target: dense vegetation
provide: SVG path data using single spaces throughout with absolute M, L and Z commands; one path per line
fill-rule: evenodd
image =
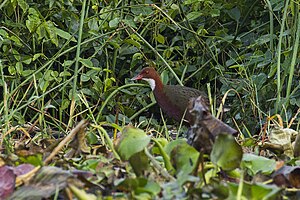
M 112 150 L 118 158 L 108 137 L 112 137 L 126 125 L 131 123 L 149 131 L 161 140 L 167 143 L 171 141 L 167 131 L 180 126 L 171 120 L 164 121 L 147 84 L 133 82 L 129 79 L 147 65 L 155 66 L 161 74 L 163 81 L 170 84 L 182 84 L 205 91 L 211 99 L 213 115 L 220 116 L 217 102 L 224 97 L 226 106 L 231 109 L 222 116 L 222 120 L 239 130 L 241 134 L 239 141 L 258 153 L 257 143 L 268 133 L 270 125 L 278 124 L 273 119 L 275 115 L 285 121 L 280 126 L 299 130 L 298 109 L 300 105 L 299 70 L 300 5 L 298 1 L 266 0 L 267 1 L 235 0 L 138 1 L 60 0 L 35 1 L 31 0 L 5 0 L 0 3 L 0 58 L 1 76 L 0 83 L 2 96 L 0 102 L 1 148 L 5 163 L 15 165 L 29 161 L 25 159 L 10 160 L 9 155 L 24 147 L 34 155 L 38 154 L 27 146 L 24 138 L 33 138 L 26 140 L 40 145 L 42 140 L 63 137 L 83 118 L 91 123 L 85 128 L 89 146 L 97 149 L 96 155 L 107 157 Z M 168 188 L 181 187 L 176 197 L 189 197 L 195 193 L 203 195 L 213 195 L 213 190 L 193 191 L 185 182 L 172 186 L 165 184 L 160 195 L 169 198 Z M 97 171 L 95 165 L 83 158 L 68 161 L 70 165 L 76 168 Z M 97 181 L 113 192 L 121 191 L 123 195 L 142 195 L 142 191 L 129 191 L 113 188 L 118 184 L 107 181 L 103 183 L 99 178 Z M 109 162 L 95 156 L 93 162 L 103 162 L 106 167 L 124 167 L 125 163 L 116 158 Z M 276 159 L 290 160 L 289 154 L 283 158 L 276 154 Z M 188 181 L 196 184 L 195 176 L 190 175 Z M 132 171 L 125 167 L 131 174 L 123 176 L 132 178 Z M 204 183 L 202 181 L 194 190 L 201 188 Z M 232 183 L 230 192 L 237 189 Z M 110 192 L 101 192 L 105 196 L 110 196 Z M 54 164 L 69 169 L 65 164 Z M 135 184 L 141 184 L 141 178 L 136 180 Z M 111 174 L 105 174 L 107 179 L 111 178 Z M 156 182 L 169 182 L 165 179 Z M 190 147 L 184 147 L 190 153 Z M 288 165 L 295 165 L 295 160 Z M 157 194 L 152 190 L 149 194 Z M 252 184 L 247 183 L 246 189 Z M 223 188 L 225 183 L 219 183 Z

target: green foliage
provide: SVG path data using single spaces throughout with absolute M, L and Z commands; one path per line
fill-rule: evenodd
M 236 126 L 245 137 L 250 137 L 247 145 L 251 147 L 256 146 L 256 140 L 250 136 L 260 133 L 267 117 L 277 114 L 282 114 L 287 122 L 291 119 L 300 105 L 299 64 L 300 15 L 298 2 L 277 0 L 258 1 L 244 0 L 220 0 L 150 1 L 138 0 L 134 1 L 64 0 L 35 1 L 31 0 L 5 0 L 0 3 L 0 84 L 1 90 L 0 104 L 1 148 L 11 153 L 18 144 L 20 133 L 31 137 L 39 132 L 44 137 L 58 137 L 54 133 L 59 132 L 59 137 L 69 132 L 71 127 L 82 118 L 89 120 L 92 124 L 88 134 L 89 143 L 110 149 L 117 160 L 114 164 L 119 165 L 118 153 L 123 160 L 127 160 L 138 178 L 129 177 L 118 184 L 112 184 L 116 175 L 110 160 L 96 157 L 89 161 L 80 161 L 72 163 L 77 167 L 96 172 L 100 182 L 104 180 L 106 185 L 130 188 L 134 198 L 146 199 L 160 195 L 167 199 L 196 197 L 203 198 L 243 198 L 259 199 L 263 196 L 273 198 L 279 191 L 278 187 L 246 183 L 242 185 L 223 183 L 217 175 L 217 167 L 204 166 L 204 171 L 196 175 L 200 154 L 182 140 L 169 141 L 171 137 L 162 138 L 161 132 L 168 133 L 169 126 L 164 126 L 150 90 L 145 84 L 133 83 L 129 80 L 145 65 L 155 65 L 160 73 L 164 83 L 173 84 L 182 84 L 205 91 L 211 89 L 214 113 L 216 113 L 217 103 L 222 96 L 226 95 L 226 105 L 230 106 L 230 111 L 224 114 L 223 121 Z M 242 153 L 236 142 L 231 138 L 220 136 L 217 140 L 210 158 L 213 163 L 225 170 L 236 169 L 237 174 Z M 259 156 L 245 154 L 240 166 L 251 176 L 258 172 L 268 175 L 274 171 L 275 161 Z M 110 137 L 128 123 L 139 124 L 141 128 L 154 128 L 153 148 L 149 152 L 145 151 L 151 143 L 150 137 L 142 130 L 125 127 L 116 153 Z M 141 177 L 151 169 L 155 159 L 170 176 L 158 182 Z M 41 157 L 34 156 L 18 160 L 41 166 Z M 292 128 L 299 130 L 299 118 L 295 118 Z M 18 126 L 25 127 L 26 131 L 19 131 Z M 264 163 L 268 163 L 272 167 L 267 169 Z M 209 182 L 205 184 L 205 177 L 209 177 Z M 100 163 L 106 165 L 104 168 L 99 167 Z
M 224 170 L 232 170 L 238 167 L 239 167 L 242 157 L 243 153 L 242 154 L 242 149 L 239 144 L 235 141 L 235 139 L 232 135 L 226 134 L 222 134 L 218 135 L 214 144 L 211 154 L 211 161 Z M 227 147 L 225 151 L 224 152 L 224 147 Z
M 143 130 L 134 128 L 135 127 L 126 126 L 122 131 L 122 135 L 118 144 L 117 145 L 116 149 L 121 157 L 122 159 L 127 160 L 135 154 L 140 152 L 147 146 L 150 141 L 150 137 L 146 135 L 146 134 Z
M 276 165 L 276 164 L 275 160 L 272 160 L 264 157 L 253 155 L 255 154 L 245 154 L 244 153 L 243 158 L 241 165 L 244 169 L 247 169 L 247 172 L 252 176 L 258 173 L 266 174 L 270 174 L 275 171 Z

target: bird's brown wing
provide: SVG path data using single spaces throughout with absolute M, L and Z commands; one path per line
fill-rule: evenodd
M 206 94 L 196 89 L 178 85 L 165 85 L 164 88 L 164 92 L 166 96 L 170 101 L 171 104 L 179 109 L 180 116 L 182 117 L 184 113 L 190 99 L 191 98 L 195 98 L 199 96 L 203 96 L 206 97 Z

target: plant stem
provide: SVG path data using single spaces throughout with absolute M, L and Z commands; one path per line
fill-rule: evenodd
M 277 56 L 278 54 L 277 61 L 277 97 L 275 107 L 275 113 L 279 112 L 278 111 L 281 98 L 281 92 L 282 88 L 281 83 L 281 53 L 282 41 L 284 29 L 284 25 L 286 20 L 287 14 L 287 10 L 289 6 L 289 0 L 286 0 L 286 4 L 285 4 L 283 16 L 281 24 L 279 39 L 278 44 Z

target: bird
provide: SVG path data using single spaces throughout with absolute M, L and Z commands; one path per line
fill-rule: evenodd
M 131 80 L 143 80 L 148 82 L 152 90 L 157 103 L 162 110 L 164 112 L 170 117 L 180 122 L 183 118 L 189 122 L 193 118 L 189 112 L 186 112 L 187 107 L 191 98 L 195 98 L 201 96 L 208 101 L 205 102 L 209 105 L 207 96 L 206 96 L 205 92 L 197 90 L 197 89 L 179 85 L 164 85 L 157 71 L 152 67 L 146 67 L 141 70 L 139 74 L 132 78 Z

